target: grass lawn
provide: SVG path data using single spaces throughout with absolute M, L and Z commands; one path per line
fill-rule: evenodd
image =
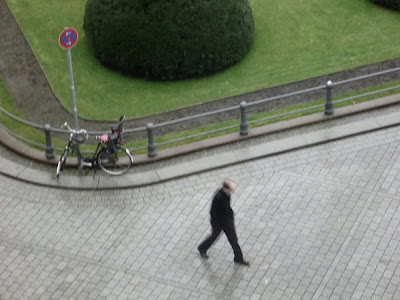
M 31 140 L 37 143 L 45 144 L 45 138 L 44 134 L 32 127 L 23 124 L 19 122 L 12 119 L 1 112 L 0 113 L 0 123 L 5 127 L 12 130 L 12 132 L 18 135 L 22 136 Z M 14 115 L 23 119 L 23 117 L 20 113 L 6 87 L 0 75 L 0 106 L 6 110 Z
M 129 118 L 143 116 L 252 91 L 324 74 L 390 59 L 400 57 L 400 13 L 384 9 L 371 4 L 368 0 L 250 0 L 255 19 L 255 39 L 251 50 L 242 62 L 218 74 L 205 78 L 175 82 L 153 82 L 125 77 L 100 65 L 91 54 L 82 26 L 85 0 L 71 0 L 67 1 L 55 0 L 6 0 L 47 76 L 56 95 L 67 109 L 71 111 L 71 106 L 66 53 L 58 44 L 58 38 L 65 25 L 78 29 L 79 39 L 77 44 L 72 50 L 72 55 L 78 112 L 81 117 L 97 120 L 116 120 L 123 112 Z

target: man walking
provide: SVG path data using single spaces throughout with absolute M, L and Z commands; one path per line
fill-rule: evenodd
M 234 214 L 230 205 L 231 195 L 235 189 L 235 183 L 231 180 L 225 180 L 222 186 L 214 195 L 210 212 L 212 232 L 210 236 L 205 239 L 198 247 L 201 257 L 208 258 L 207 251 L 212 244 L 213 244 L 223 230 L 232 248 L 234 253 L 234 262 L 240 264 L 248 266 L 250 264 L 243 259 L 243 255 L 240 246 L 239 246 L 234 224 Z

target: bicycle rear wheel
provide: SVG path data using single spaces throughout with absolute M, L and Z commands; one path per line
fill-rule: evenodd
M 58 178 L 60 174 L 63 170 L 65 166 L 66 160 L 68 155 L 68 151 L 66 148 L 60 157 L 57 167 L 56 174 Z
M 117 147 L 117 152 L 112 152 L 106 149 L 104 149 L 99 153 L 98 158 L 98 164 L 102 170 L 106 173 L 110 175 L 119 175 L 123 174 L 128 171 L 132 164 L 133 158 L 129 151 L 121 147 Z

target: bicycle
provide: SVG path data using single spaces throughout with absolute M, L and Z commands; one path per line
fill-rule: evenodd
M 104 133 L 102 136 L 96 136 L 96 138 L 99 142 L 95 151 L 92 157 L 83 158 L 78 145 L 83 143 L 87 140 L 89 136 L 86 130 L 82 129 L 78 131 L 69 127 L 67 122 L 64 123 L 62 127 L 67 128 L 70 133 L 70 138 L 58 162 L 56 173 L 58 178 L 65 166 L 67 158 L 70 152 L 72 153 L 76 152 L 78 159 L 81 163 L 82 167 L 89 167 L 95 169 L 99 167 L 106 173 L 110 175 L 119 175 L 123 174 L 129 170 L 133 163 L 133 157 L 129 150 L 124 148 L 121 145 L 125 143 L 122 137 L 123 133 L 123 125 L 125 120 L 125 116 L 121 116 L 118 124 L 111 127 L 111 134 Z

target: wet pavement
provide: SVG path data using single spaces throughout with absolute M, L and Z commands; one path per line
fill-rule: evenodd
M 208 153 L 157 165 L 157 169 L 181 170 L 182 175 L 137 187 L 121 186 L 105 190 L 78 190 L 34 184 L 0 174 L 0 299 L 310 299 L 396 299 L 400 298 L 400 128 L 397 124 L 368 129 L 364 126 L 394 119 L 398 110 L 394 108 L 377 116 L 345 122 L 268 141 L 249 142 L 247 147 L 226 146 Z M 245 256 L 251 263 L 250 268 L 234 265 L 232 249 L 223 235 L 208 251 L 210 257 L 207 261 L 198 256 L 197 245 L 210 231 L 208 211 L 213 192 L 225 178 L 230 178 L 238 184 L 232 199 L 239 241 Z M 54 174 L 53 167 L 37 166 L 1 148 L 3 174 L 7 163 L 14 163 L 14 171 L 20 166 L 34 174 Z M 239 158 L 236 150 L 255 155 L 252 159 L 227 162 L 219 166 L 190 174 L 187 168 L 197 169 L 202 162 L 221 161 L 229 157 Z M 294 147 L 290 142 L 312 141 L 319 138 L 343 135 L 341 125 L 358 132 L 330 140 Z M 289 149 L 268 154 L 264 152 L 274 141 Z M 149 172 L 151 167 L 146 167 L 126 176 Z M 93 180 L 93 176 L 82 176 L 87 180 Z M 65 177 L 78 177 L 71 174 Z

